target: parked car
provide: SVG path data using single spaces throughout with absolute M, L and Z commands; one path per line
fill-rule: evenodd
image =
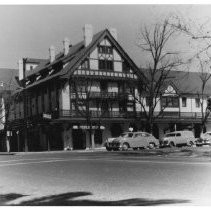
M 146 132 L 125 132 L 118 137 L 109 142 L 109 140 L 106 145 L 106 149 L 109 151 L 114 150 L 129 150 L 127 149 L 132 148 L 135 150 L 139 148 L 154 148 L 159 146 L 159 140 L 157 139 L 152 135 Z
M 195 143 L 196 145 L 196 146 L 211 145 L 211 131 L 209 131 L 207 132 L 202 134 L 200 138 L 197 139 Z
M 170 147 L 181 146 L 193 146 L 195 143 L 196 139 L 192 131 L 176 131 L 174 132 L 166 133 L 163 138 L 160 142 L 160 146 L 162 147 L 166 147 L 166 146 Z

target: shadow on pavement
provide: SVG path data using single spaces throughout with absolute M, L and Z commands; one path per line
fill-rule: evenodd
M 31 200 L 26 201 L 22 201 L 22 202 L 16 205 L 21 206 L 152 206 L 159 205 L 172 204 L 187 203 L 191 202 L 189 200 L 171 199 L 165 199 L 155 200 L 138 198 L 121 200 L 113 201 L 104 201 L 96 200 L 80 199 L 77 200 L 75 199 L 83 196 L 92 195 L 91 193 L 87 192 L 69 192 L 71 193 L 66 193 L 62 194 L 47 196 Z M 3 195 L 0 195 L 0 205 L 8 205 L 7 202 L 14 200 L 21 197 L 25 196 L 26 195 L 14 194 L 7 194 Z
M 0 193 L 0 205 L 6 205 L 6 203 L 17 199 L 23 197 L 27 195 L 18 194 L 14 193 L 9 193 L 11 194 L 5 194 L 1 195 Z

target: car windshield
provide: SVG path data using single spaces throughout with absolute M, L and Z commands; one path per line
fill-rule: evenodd
M 119 136 L 126 138 L 124 137 L 132 137 L 133 135 L 133 133 L 123 133 Z

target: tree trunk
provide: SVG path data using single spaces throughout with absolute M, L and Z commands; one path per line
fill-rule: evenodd
M 90 134 L 88 130 L 87 129 L 85 135 L 86 133 L 86 150 L 89 150 L 90 148 Z
M 94 139 L 95 141 L 94 137 L 95 131 L 93 130 L 90 131 L 91 135 L 91 146 L 93 150 L 95 147 L 95 143 Z
M 10 152 L 10 143 L 9 138 L 10 137 L 6 136 L 6 148 L 7 152 Z

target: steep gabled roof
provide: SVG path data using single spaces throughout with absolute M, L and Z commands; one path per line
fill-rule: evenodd
M 170 75 L 175 78 L 173 81 L 172 81 L 177 88 L 179 93 L 184 94 L 201 94 L 202 88 L 202 81 L 199 77 L 203 74 L 199 72 L 193 72 L 177 71 L 173 71 L 169 73 L 171 74 Z M 209 95 L 211 95 L 211 77 L 207 82 L 205 87 L 204 94 Z
M 144 77 L 144 76 L 136 65 L 128 55 L 119 44 L 113 37 L 110 33 L 108 29 L 106 29 L 96 34 L 93 39 L 89 46 L 80 52 L 66 67 L 62 70 L 60 75 L 64 75 L 66 74 L 68 78 L 80 64 L 80 61 L 87 57 L 90 52 L 92 52 L 98 44 L 99 43 L 106 37 L 110 38 L 109 39 L 118 51 L 123 58 L 128 61 L 130 65 L 134 68 L 136 74 L 140 77 Z M 70 70 L 71 68 L 71 72 Z
M 194 95 L 201 94 L 202 88 L 202 81 L 199 77 L 203 74 L 199 72 L 181 71 L 170 71 L 168 74 L 168 78 L 163 85 L 162 89 L 161 91 L 167 87 L 167 85 L 171 85 L 175 88 L 177 93 L 180 94 L 190 95 L 190 94 Z M 204 94 L 208 96 L 211 96 L 211 77 L 207 82 L 205 86 Z M 146 69 L 141 69 L 141 71 L 145 74 L 148 79 L 150 75 L 148 70 Z
M 86 49 L 84 46 L 84 42 L 82 41 L 70 47 L 69 50 L 68 54 L 65 57 L 63 52 L 61 52 L 57 54 L 54 62 L 50 63 L 50 61 L 51 60 L 47 59 L 39 64 L 37 67 L 32 70 L 28 72 L 27 73 L 27 77 L 29 77 L 38 74 L 43 70 L 51 67 L 57 63 L 60 62 L 65 62 L 70 61 L 71 64 L 78 56 L 79 58 L 80 53 Z M 99 32 L 93 36 L 92 42 L 94 42 L 98 37 L 98 35 L 102 32 Z M 57 76 L 59 75 L 58 73 Z
M 107 29 L 104 30 L 99 32 L 94 35 L 90 44 L 86 47 L 84 45 L 84 41 L 82 41 L 73 46 L 69 47 L 69 52 L 65 57 L 63 51 L 58 54 L 57 54 L 54 62 L 50 63 L 49 59 L 45 60 L 44 60 L 34 69 L 28 72 L 27 73 L 27 77 L 29 78 L 39 74 L 44 70 L 53 68 L 54 65 L 59 63 L 60 61 L 63 65 L 67 63 L 64 68 L 52 75 L 49 75 L 46 77 L 37 81 L 36 81 L 26 87 L 28 88 L 32 87 L 43 82 L 51 79 L 56 77 L 69 78 L 71 74 L 73 74 L 74 70 L 79 66 L 82 60 L 86 58 L 105 37 L 109 38 L 109 39 L 123 58 L 127 60 L 130 65 L 132 66 L 135 71 L 135 73 L 140 77 L 141 77 L 145 76 L 141 73 L 136 65 L 128 55 L 113 37 Z

